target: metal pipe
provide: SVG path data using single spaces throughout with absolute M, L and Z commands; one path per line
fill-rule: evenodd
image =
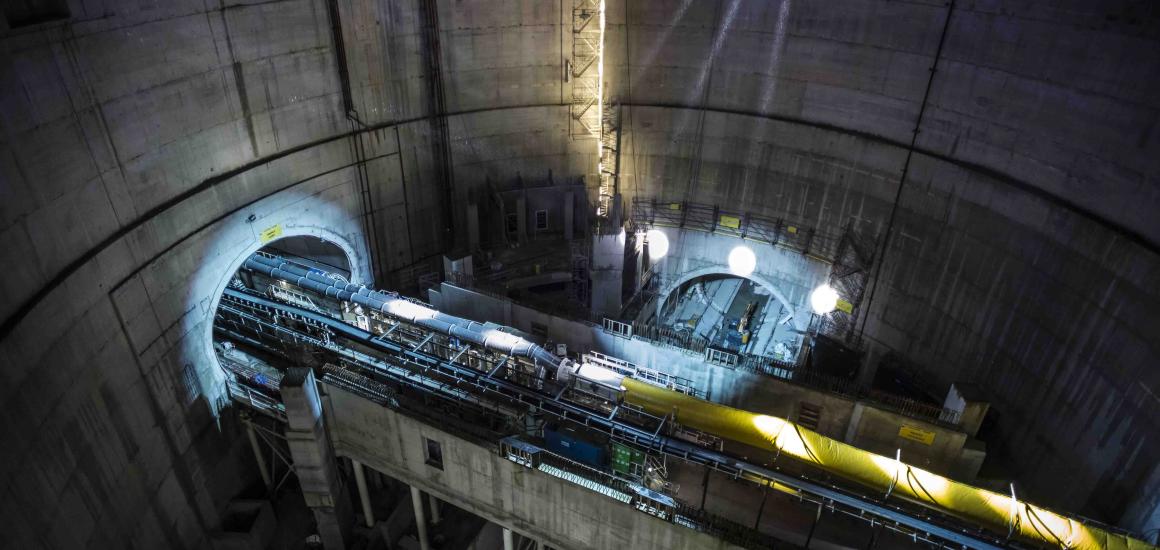
M 348 301 L 407 320 L 420 326 L 507 354 L 528 357 L 552 367 L 558 366 L 559 358 L 539 345 L 502 331 L 500 326 L 484 324 L 433 310 L 429 316 L 421 316 L 422 309 L 428 309 L 402 297 L 331 279 L 319 271 L 305 268 L 279 258 L 254 255 L 245 262 L 246 268 L 337 299 Z M 407 304 L 399 306 L 403 301 Z
M 351 461 L 362 507 L 365 523 L 368 528 L 373 528 L 375 522 L 374 515 L 370 500 L 365 476 L 362 463 L 352 458 Z
M 514 541 L 513 531 L 505 527 L 503 529 L 503 538 L 504 550 L 514 550 L 515 546 Z
M 412 485 L 410 488 L 419 542 L 420 546 L 420 550 L 430 550 L 423 504 L 423 493 L 416 487 Z

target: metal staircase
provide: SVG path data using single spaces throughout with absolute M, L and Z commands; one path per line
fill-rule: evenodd
M 627 504 L 632 500 L 631 496 L 623 492 L 611 488 L 591 480 L 548 464 L 539 464 L 538 469 L 543 472 L 586 488 Z

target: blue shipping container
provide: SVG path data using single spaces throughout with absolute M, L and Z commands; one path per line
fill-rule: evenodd
M 547 450 L 578 462 L 598 468 L 603 468 L 606 463 L 606 452 L 603 446 L 580 439 L 574 430 L 566 429 L 560 431 L 545 428 L 544 433 Z

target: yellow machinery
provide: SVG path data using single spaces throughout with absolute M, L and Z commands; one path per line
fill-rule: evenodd
M 625 377 L 623 383 L 626 401 L 658 416 L 672 415 L 681 425 L 755 447 L 768 449 L 817 466 L 828 472 L 890 495 L 896 495 L 987 527 L 1001 534 L 1010 533 L 1011 538 L 1042 546 L 1084 550 L 1108 549 L 1119 550 L 1156 550 L 1155 546 L 1127 536 L 1111 533 L 1014 498 L 958 482 L 904 463 L 895 458 L 881 456 L 826 437 L 781 418 L 757 414 L 713 403 Z

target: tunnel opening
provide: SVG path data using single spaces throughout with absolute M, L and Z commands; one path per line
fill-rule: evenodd
M 317 236 L 302 235 L 282 238 L 266 244 L 245 258 L 232 274 L 217 301 L 211 332 L 213 354 L 231 398 L 247 403 L 271 417 L 280 418 L 285 412 L 279 396 L 279 388 L 283 374 L 290 366 L 306 366 L 314 369 L 321 368 L 327 360 L 315 347 L 287 345 L 278 350 L 271 350 L 268 345 L 260 345 L 252 338 L 253 334 L 267 329 L 229 297 L 229 292 L 241 292 L 292 304 L 310 311 L 319 311 L 336 305 L 323 303 L 327 298 L 309 294 L 292 285 L 246 268 L 246 262 L 257 257 L 282 258 L 341 283 L 351 283 L 353 259 L 346 249 L 332 241 Z M 319 341 L 325 343 L 328 337 L 324 331 L 315 331 Z
M 652 304 L 646 304 L 640 311 L 636 320 L 647 326 L 654 326 L 705 346 L 740 354 L 768 357 L 787 362 L 793 361 L 802 343 L 802 337 L 789 322 L 792 313 L 767 286 L 751 278 L 721 273 L 714 273 L 695 277 L 681 283 L 664 295 L 658 295 Z

